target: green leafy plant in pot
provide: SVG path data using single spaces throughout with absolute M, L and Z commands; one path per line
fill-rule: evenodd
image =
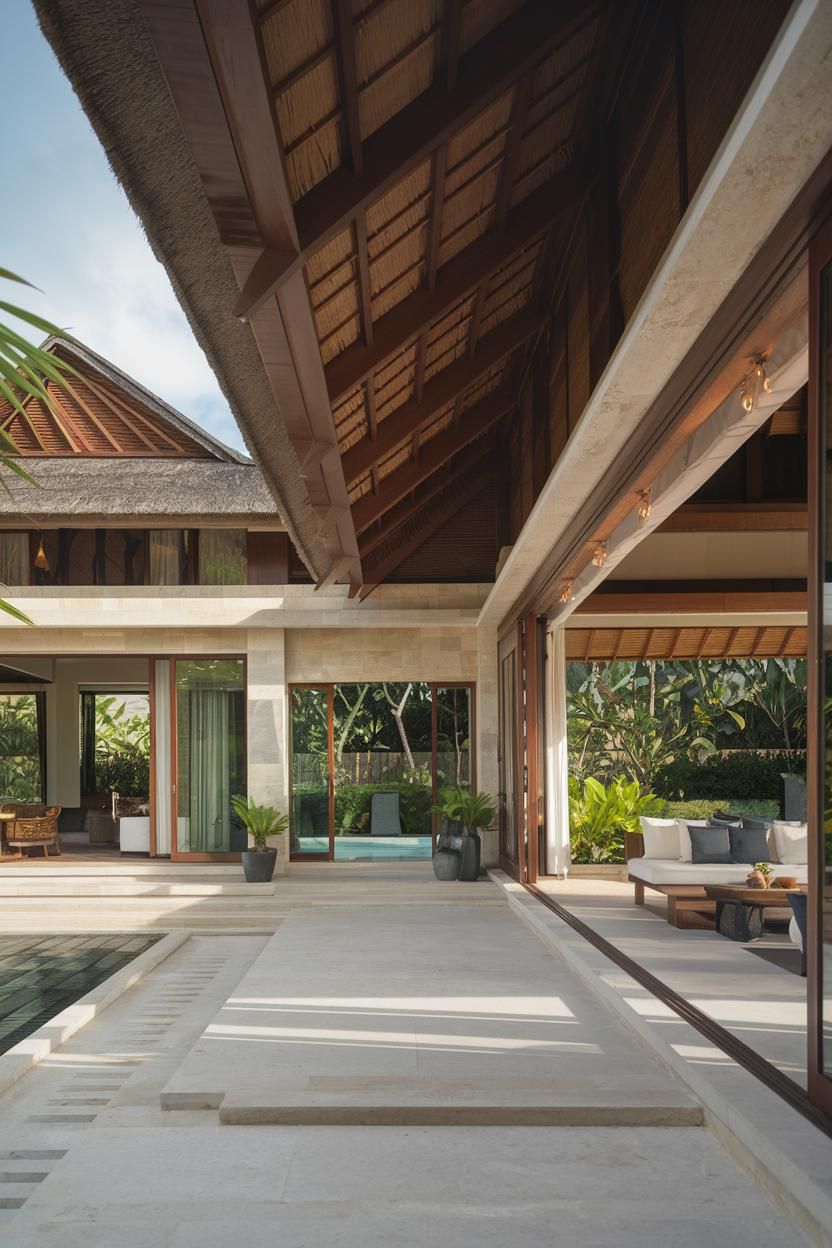
M 231 805 L 253 842 L 253 847 L 243 851 L 241 856 L 245 877 L 248 882 L 268 882 L 273 878 L 278 850 L 267 846 L 267 838 L 281 834 L 288 828 L 289 821 L 287 816 L 271 807 L 255 803 L 252 798 L 236 795 L 231 798 Z
M 477 880 L 480 871 L 481 851 L 480 830 L 493 827 L 497 811 L 496 804 L 490 795 L 459 786 L 442 790 L 435 811 L 443 817 L 433 861 L 434 872 L 439 879 Z

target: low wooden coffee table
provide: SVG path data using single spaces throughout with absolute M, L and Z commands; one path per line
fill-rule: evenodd
M 763 911 L 767 908 L 790 909 L 789 892 L 806 892 L 806 886 L 802 885 L 790 890 L 779 888 L 756 889 L 738 885 L 704 885 L 706 896 L 716 903 L 715 928 L 720 934 L 736 941 L 747 942 L 761 938 Z M 750 927 L 755 911 L 759 911 L 761 921 L 759 933 L 751 933 Z M 723 910 L 730 905 L 734 911 L 724 926 L 722 922 Z

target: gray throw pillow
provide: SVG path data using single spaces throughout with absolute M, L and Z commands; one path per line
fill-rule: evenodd
M 731 856 L 735 862 L 745 864 L 752 864 L 769 861 L 769 849 L 765 829 L 747 828 L 744 823 L 742 828 L 729 828 L 729 840 Z
M 692 862 L 701 864 L 714 863 L 729 865 L 735 863 L 730 851 L 729 830 L 726 826 L 691 827 L 690 832 L 692 851 Z

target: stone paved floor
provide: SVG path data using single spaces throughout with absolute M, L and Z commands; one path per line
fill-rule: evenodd
M 159 1093 L 266 946 L 267 936 L 199 933 L 0 1098 L 0 1243 L 6 1248 L 226 1248 L 239 1242 L 249 1248 L 413 1248 L 436 1244 L 510 1248 L 629 1248 L 702 1248 L 727 1242 L 734 1248 L 797 1248 L 808 1243 L 802 1232 L 732 1160 L 704 1128 L 223 1126 L 214 1111 L 161 1111 Z M 426 975 L 437 954 L 426 926 L 421 949 Z M 350 992 L 349 968 L 343 965 L 342 992 Z M 483 922 L 493 907 L 474 908 Z M 465 937 L 466 917 L 460 910 L 460 934 Z

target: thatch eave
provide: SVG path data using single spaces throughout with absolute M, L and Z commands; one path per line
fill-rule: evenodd
M 315 578 L 324 575 L 331 564 L 319 521 L 309 501 L 306 485 L 249 325 L 241 324 L 232 314 L 240 291 L 231 263 L 221 241 L 175 107 L 138 5 L 131 0 L 34 0 L 41 26 L 104 148 L 113 171 L 140 220 L 155 255 L 164 266 L 196 338 L 205 353 L 300 556 Z

